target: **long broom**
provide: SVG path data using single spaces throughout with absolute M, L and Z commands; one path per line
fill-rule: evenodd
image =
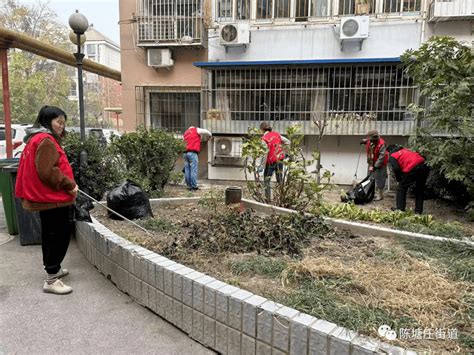
M 358 182 L 357 171 L 358 173 L 358 168 L 362 152 L 362 147 L 360 147 L 357 163 L 357 164 L 353 178 L 352 183 L 352 187 L 354 188 Z

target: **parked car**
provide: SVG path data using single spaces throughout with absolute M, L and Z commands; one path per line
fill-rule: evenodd
M 21 154 L 25 146 L 23 140 L 26 134 L 25 129 L 33 126 L 30 124 L 11 124 L 12 134 L 12 156 L 17 159 Z M 2 159 L 6 158 L 6 148 L 5 131 L 5 127 L 3 123 L 0 127 L 0 158 Z

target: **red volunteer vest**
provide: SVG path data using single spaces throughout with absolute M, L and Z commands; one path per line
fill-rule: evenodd
M 30 201 L 44 203 L 60 203 L 74 201 L 74 196 L 65 191 L 58 191 L 44 184 L 40 179 L 37 172 L 35 161 L 37 149 L 40 143 L 45 139 L 50 139 L 54 144 L 59 155 L 59 158 L 56 166 L 60 169 L 62 173 L 74 181 L 73 172 L 66 155 L 64 151 L 57 142 L 50 134 L 44 133 L 38 133 L 32 137 L 26 146 L 21 156 L 20 163 L 17 175 L 15 193 L 17 197 Z
M 374 165 L 377 160 L 378 160 L 381 147 L 385 144 L 385 141 L 381 138 L 379 138 L 377 145 L 374 150 Z M 387 164 L 389 157 L 388 153 L 389 152 L 385 151 L 385 155 L 382 167 L 385 167 Z M 370 153 L 370 139 L 367 139 L 366 146 L 367 157 Z
M 262 140 L 267 144 L 269 150 L 267 155 L 266 164 L 273 164 L 284 159 L 284 154 L 281 146 L 282 142 L 281 135 L 276 132 L 270 132 L 262 136 Z
M 201 138 L 197 131 L 197 127 L 192 127 L 185 131 L 183 137 L 186 144 L 186 151 L 193 151 L 199 153 L 201 149 Z
M 396 159 L 403 173 L 407 173 L 420 164 L 424 163 L 425 159 L 419 154 L 410 150 L 404 148 L 390 155 L 395 159 Z

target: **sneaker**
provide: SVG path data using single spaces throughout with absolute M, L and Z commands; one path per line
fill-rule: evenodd
M 200 190 L 199 187 L 192 187 L 191 190 L 194 191 Z
M 68 294 L 72 292 L 73 291 L 72 287 L 65 285 L 60 279 L 56 279 L 53 283 L 49 284 L 49 283 L 45 281 L 43 288 L 43 292 L 47 293 L 60 294 L 58 295 L 64 294 Z

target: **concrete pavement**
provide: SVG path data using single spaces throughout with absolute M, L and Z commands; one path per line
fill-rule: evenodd
M 19 237 L 11 239 L 7 234 L 2 205 L 0 212 L 0 354 L 136 354 L 211 354 L 212 352 L 194 341 L 177 329 L 148 310 L 134 303 L 132 299 L 118 290 L 93 267 L 80 253 L 73 238 L 63 265 L 70 270 L 70 275 L 64 278 L 65 283 L 72 286 L 74 290 L 73 294 L 61 296 L 43 293 L 42 288 L 44 273 L 42 267 L 41 246 L 20 246 Z

